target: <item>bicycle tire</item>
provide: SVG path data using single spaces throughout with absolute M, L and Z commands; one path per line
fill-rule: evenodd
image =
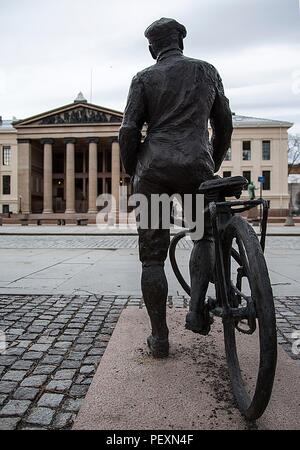
M 184 230 L 176 234 L 173 238 L 170 244 L 169 249 L 169 256 L 172 268 L 175 275 L 179 283 L 185 292 L 190 296 L 191 294 L 191 289 L 187 282 L 185 280 L 178 266 L 176 259 L 176 248 L 180 240 L 184 238 L 188 233 L 188 230 Z
M 254 230 L 242 217 L 234 216 L 224 230 L 222 241 L 224 267 L 227 289 L 230 293 L 232 244 L 234 238 L 238 241 L 239 254 L 251 291 L 251 297 L 254 301 L 256 313 L 259 337 L 259 366 L 253 396 L 248 394 L 242 375 L 237 349 L 235 321 L 231 318 L 223 319 L 225 350 L 233 393 L 238 406 L 243 415 L 250 420 L 256 420 L 263 414 L 269 402 L 271 396 L 277 363 L 277 340 L 275 310 L 272 290 L 267 267 L 261 246 Z

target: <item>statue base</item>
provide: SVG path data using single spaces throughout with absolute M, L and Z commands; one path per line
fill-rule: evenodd
M 162 360 L 153 359 L 147 347 L 146 340 L 149 333 L 149 319 L 145 308 L 127 307 L 122 313 L 73 427 L 74 429 L 101 430 L 187 430 L 248 429 L 248 424 L 234 405 L 229 380 L 222 375 L 228 372 L 224 349 L 222 326 L 221 320 L 217 319 L 213 325 L 211 334 L 205 337 L 198 336 L 184 329 L 184 325 L 187 309 L 168 309 L 168 320 L 170 331 L 170 357 Z M 258 429 L 299 429 L 299 403 L 300 391 L 299 366 L 279 347 L 277 374 L 271 401 L 265 415 L 256 422 Z M 256 336 L 241 335 L 238 340 L 241 344 L 243 367 L 246 367 L 248 380 L 257 376 L 257 345 Z

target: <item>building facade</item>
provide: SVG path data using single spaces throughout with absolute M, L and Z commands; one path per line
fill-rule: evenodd
M 81 216 L 88 217 L 92 223 L 97 213 L 96 198 L 103 193 L 111 193 L 118 199 L 119 186 L 128 186 L 128 196 L 131 192 L 130 180 L 122 166 L 118 141 L 118 135 L 123 113 L 88 103 L 80 93 L 73 103 L 29 118 L 11 123 L 7 121 L 0 121 L 0 174 L 1 180 L 0 203 L 0 214 L 8 212 L 30 214 L 33 219 L 37 215 L 50 218 Z M 288 131 L 292 123 L 233 115 L 234 129 L 231 148 L 228 153 L 219 173 L 222 176 L 243 175 L 258 186 L 258 176 L 264 176 L 263 195 L 270 203 L 271 213 L 278 216 L 285 215 L 289 205 L 288 182 Z M 249 197 L 246 190 L 242 198 Z
M 290 204 L 290 208 L 292 213 L 295 214 L 300 215 L 300 164 L 293 164 L 295 165 L 289 167 L 289 184 Z
M 281 217 L 287 214 L 289 206 L 288 175 L 288 129 L 294 125 L 288 122 L 240 116 L 234 114 L 233 119 L 234 129 L 231 146 L 218 174 L 223 177 L 230 176 L 242 175 L 250 181 L 253 181 L 257 189 L 257 196 L 260 197 L 260 184 L 258 180 L 259 177 L 264 177 L 264 183 L 262 183 L 262 197 L 266 199 L 270 205 L 270 215 Z M 248 198 L 248 193 L 246 189 L 242 195 L 242 199 Z
M 17 132 L 12 125 L 11 121 L 4 120 L 0 116 L 0 214 L 9 212 L 18 213 L 19 209 L 18 198 L 18 185 L 17 181 L 18 177 L 18 155 Z
M 89 104 L 80 93 L 78 97 L 73 103 L 49 112 L 13 123 L 17 132 L 18 154 L 18 190 L 21 202 L 21 210 L 23 214 L 41 214 L 45 215 L 63 214 L 69 217 L 75 214 L 83 214 L 91 217 L 97 213 L 96 198 L 103 193 L 112 193 L 117 199 L 120 185 L 129 185 L 129 177 L 124 173 L 120 160 L 120 153 L 118 141 L 118 135 L 123 113 Z

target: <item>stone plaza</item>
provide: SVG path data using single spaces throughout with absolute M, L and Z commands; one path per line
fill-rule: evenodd
M 29 227 L 26 234 L 9 235 L 5 231 L 0 237 L 0 328 L 5 333 L 8 350 L 0 356 L 0 429 L 71 429 L 123 309 L 139 310 L 145 308 L 140 293 L 139 279 L 140 267 L 137 255 L 137 235 L 97 236 L 91 232 L 87 235 L 72 233 L 71 227 L 67 227 L 65 233 L 70 232 L 68 236 L 56 234 L 32 235 L 37 227 Z M 300 329 L 299 263 L 300 243 L 298 235 L 280 236 L 268 236 L 266 253 L 275 299 L 279 343 L 291 360 L 299 361 L 299 355 L 292 353 L 293 333 Z M 167 261 L 167 270 L 169 283 L 168 312 L 187 310 L 189 300 L 176 281 Z M 190 241 L 184 240 L 179 248 L 181 267 L 187 277 L 187 263 L 192 245 Z M 146 352 L 146 343 L 141 343 Z M 213 295 L 213 286 L 209 290 Z
M 202 431 L 300 430 L 300 191 L 300 70 L 296 63 L 299 56 L 299 2 L 272 0 L 158 2 L 117 0 L 110 6 L 95 0 L 36 1 L 1 3 L 0 132 L 0 430 L 24 437 L 23 431 L 51 431 L 51 437 L 69 431 L 99 431 L 97 444 L 148 448 L 158 445 L 203 446 Z

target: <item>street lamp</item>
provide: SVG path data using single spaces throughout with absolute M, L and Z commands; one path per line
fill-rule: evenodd
M 289 206 L 288 215 L 286 218 L 286 220 L 284 226 L 295 226 L 295 222 L 294 222 L 292 210 L 293 210 L 293 183 L 290 183 L 290 191 Z
M 22 197 L 20 194 L 19 199 L 19 214 L 22 214 Z

